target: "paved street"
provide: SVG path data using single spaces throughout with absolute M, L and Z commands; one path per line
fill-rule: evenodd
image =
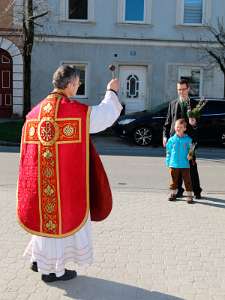
M 15 220 L 16 186 L 19 153 L 17 148 L 0 147 L 0 296 L 0 300 L 12 299 L 21 300 L 57 300 L 68 299 L 91 300 L 161 300 L 165 299 L 174 300 L 225 300 L 225 150 L 221 148 L 200 148 L 198 162 L 202 185 L 204 189 L 203 199 L 192 205 L 188 205 L 184 199 L 172 203 L 167 201 L 167 188 L 169 177 L 164 164 L 164 150 L 160 148 L 141 148 L 131 145 L 116 138 L 98 137 L 94 139 L 108 173 L 113 191 L 114 201 L 113 212 L 107 220 L 101 223 L 93 223 L 93 230 L 95 257 L 95 263 L 90 267 L 76 267 L 79 277 L 69 282 L 52 283 L 47 285 L 40 280 L 40 274 L 29 271 L 29 263 L 22 258 L 23 252 L 29 240 L 30 236 L 21 229 Z

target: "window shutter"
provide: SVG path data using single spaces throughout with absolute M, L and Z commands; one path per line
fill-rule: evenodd
M 184 0 L 184 23 L 202 24 L 203 20 L 203 0 Z

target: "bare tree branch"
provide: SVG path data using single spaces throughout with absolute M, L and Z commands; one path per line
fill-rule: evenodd
M 225 26 L 223 18 L 218 18 L 217 20 L 217 24 L 214 26 L 210 24 L 207 25 L 208 32 L 212 35 L 214 39 L 213 41 L 209 39 L 206 42 L 206 44 L 201 46 L 200 48 L 203 52 L 207 53 L 208 56 L 212 58 L 212 59 L 220 69 L 222 71 L 224 78 L 224 98 L 225 96 Z
M 41 24 L 34 22 L 34 25 L 42 28 L 45 26 L 42 24 Z
M 47 12 L 41 13 L 41 14 L 30 17 L 29 18 L 28 20 L 34 20 L 42 17 L 48 14 L 49 12 L 50 11 L 45 11 Z
M 224 74 L 225 74 L 225 66 L 220 57 L 216 55 L 213 51 L 207 48 L 205 48 L 205 49 L 210 56 L 214 58 L 220 67 Z

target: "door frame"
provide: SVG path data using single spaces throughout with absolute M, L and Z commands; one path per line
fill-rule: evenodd
M 13 100 L 12 98 L 13 106 L 13 114 L 20 116 L 22 116 L 23 110 L 24 101 L 23 92 L 24 79 L 23 74 L 23 58 L 20 50 L 15 43 L 8 39 L 4 37 L 0 37 L 0 48 L 1 48 L 6 51 L 11 55 L 13 63 L 13 74 L 12 72 L 13 80 Z
M 2 53 L 2 55 L 6 57 L 11 61 L 4 64 L 3 62 L 2 65 L 3 70 L 0 70 L 1 73 L 0 78 L 0 85 L 2 89 L 1 98 L 0 113 L 0 117 L 3 118 L 9 118 L 12 116 L 13 112 L 13 61 L 12 57 L 9 52 L 4 49 L 0 48 L 0 53 Z M 7 87 L 3 86 L 4 79 L 3 77 L 3 73 L 5 72 L 9 72 L 9 87 Z M 10 96 L 10 104 L 7 104 L 6 101 L 6 95 Z M 7 92 L 3 90 L 8 90 L 8 92 Z M 4 94 L 4 99 L 3 97 Z M 6 66 L 7 64 L 7 68 Z

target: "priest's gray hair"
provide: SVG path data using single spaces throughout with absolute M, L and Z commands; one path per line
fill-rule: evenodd
M 80 73 L 78 69 L 74 66 L 70 65 L 61 65 L 55 72 L 53 75 L 53 78 L 52 83 L 54 87 L 54 88 L 61 89 L 65 89 L 71 81 L 75 80 L 78 76 L 78 78 L 80 77 Z

